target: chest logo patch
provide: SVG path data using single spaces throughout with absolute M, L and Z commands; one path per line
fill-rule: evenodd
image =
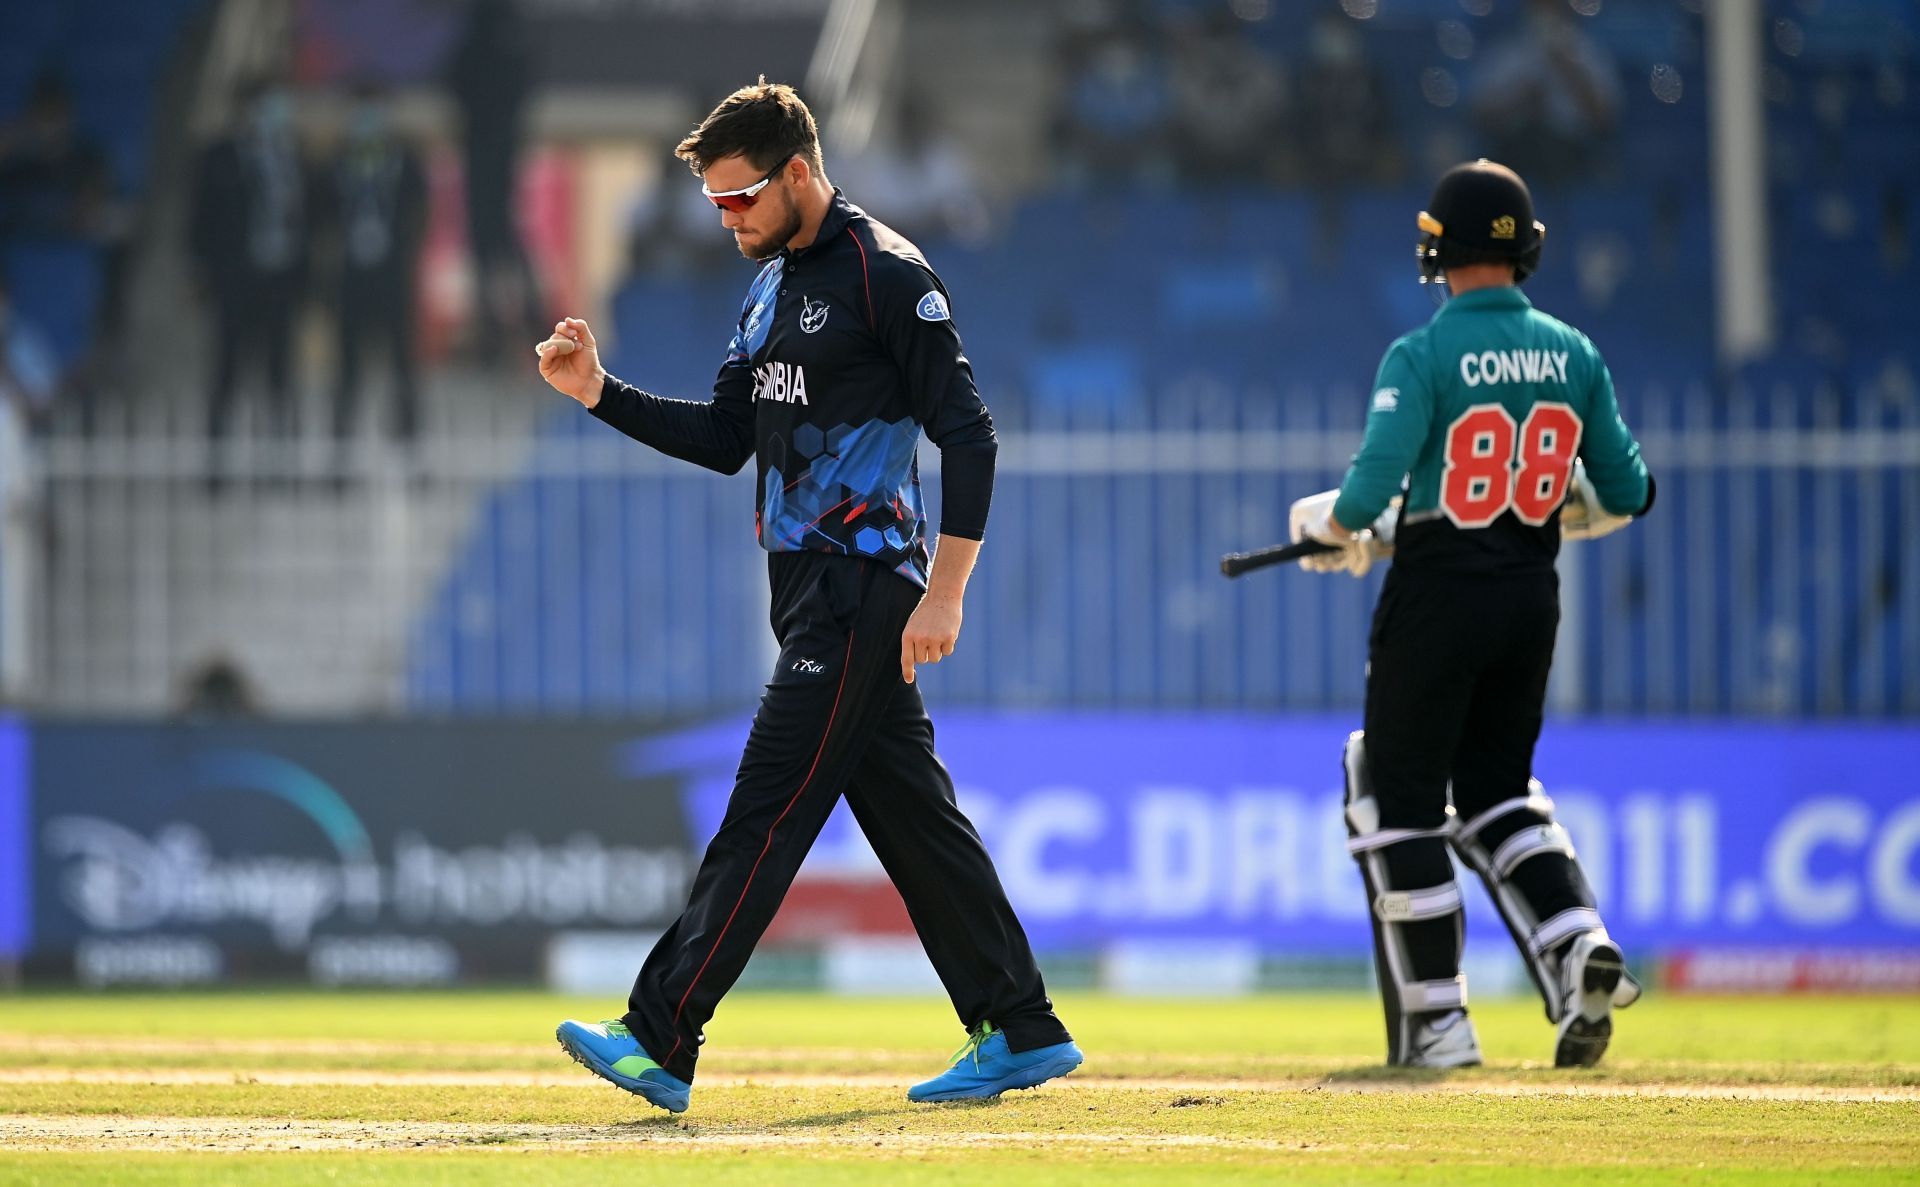
M 800 325 L 803 332 L 809 334 L 815 333 L 825 325 L 830 309 L 824 302 L 815 302 L 803 297 L 803 304 L 800 316 Z
M 929 322 L 937 322 L 949 320 L 951 315 L 945 296 L 937 290 L 926 293 L 916 305 L 916 313 L 920 319 Z

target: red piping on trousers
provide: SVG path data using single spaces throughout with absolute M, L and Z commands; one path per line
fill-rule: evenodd
M 829 719 L 813 761 L 805 778 L 769 829 L 766 841 L 752 868 L 733 909 L 688 988 L 676 1008 L 673 1023 L 676 1032 L 685 1005 L 724 939 L 745 899 L 760 865 L 770 850 L 775 831 L 810 785 L 831 734 L 851 660 L 854 637 L 850 632 L 840 680 Z M 670 1062 L 682 1045 L 683 1039 L 676 1034 L 676 1042 L 663 1063 Z

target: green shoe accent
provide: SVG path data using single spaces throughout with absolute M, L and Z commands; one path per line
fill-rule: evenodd
M 611 1065 L 612 1070 L 622 1075 L 637 1079 L 646 1071 L 655 1070 L 663 1070 L 661 1065 L 644 1055 L 637 1054 L 623 1057 Z
M 642 1053 L 623 1057 L 610 1065 L 614 1072 L 637 1079 L 645 1072 L 651 1070 L 665 1070 L 659 1064 Z M 630 1028 L 619 1020 L 606 1020 L 601 1024 L 610 1036 L 622 1038 L 631 1038 Z
M 975 1070 L 979 1067 L 979 1047 L 996 1032 L 991 1023 L 983 1021 L 970 1031 L 968 1040 L 950 1057 L 950 1066 L 957 1066 L 963 1058 L 971 1057 Z

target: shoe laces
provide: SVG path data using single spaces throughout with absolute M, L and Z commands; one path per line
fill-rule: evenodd
M 957 1066 L 962 1060 L 970 1057 L 976 1072 L 979 1066 L 979 1049 L 997 1030 L 988 1022 L 981 1022 L 972 1029 L 967 1040 L 950 1058 L 950 1065 Z
M 623 1021 L 616 1019 L 614 1020 L 606 1020 L 600 1023 L 609 1036 L 620 1038 L 627 1038 L 631 1037 L 630 1029 Z

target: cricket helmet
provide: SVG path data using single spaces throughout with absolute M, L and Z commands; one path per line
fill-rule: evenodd
M 1450 168 L 1438 181 L 1428 204 L 1416 220 L 1422 235 L 1416 250 L 1424 283 L 1443 281 L 1447 269 L 1477 263 L 1506 262 L 1514 265 L 1516 282 L 1524 281 L 1537 269 L 1546 227 L 1535 219 L 1528 185 L 1511 169 L 1483 158 Z

